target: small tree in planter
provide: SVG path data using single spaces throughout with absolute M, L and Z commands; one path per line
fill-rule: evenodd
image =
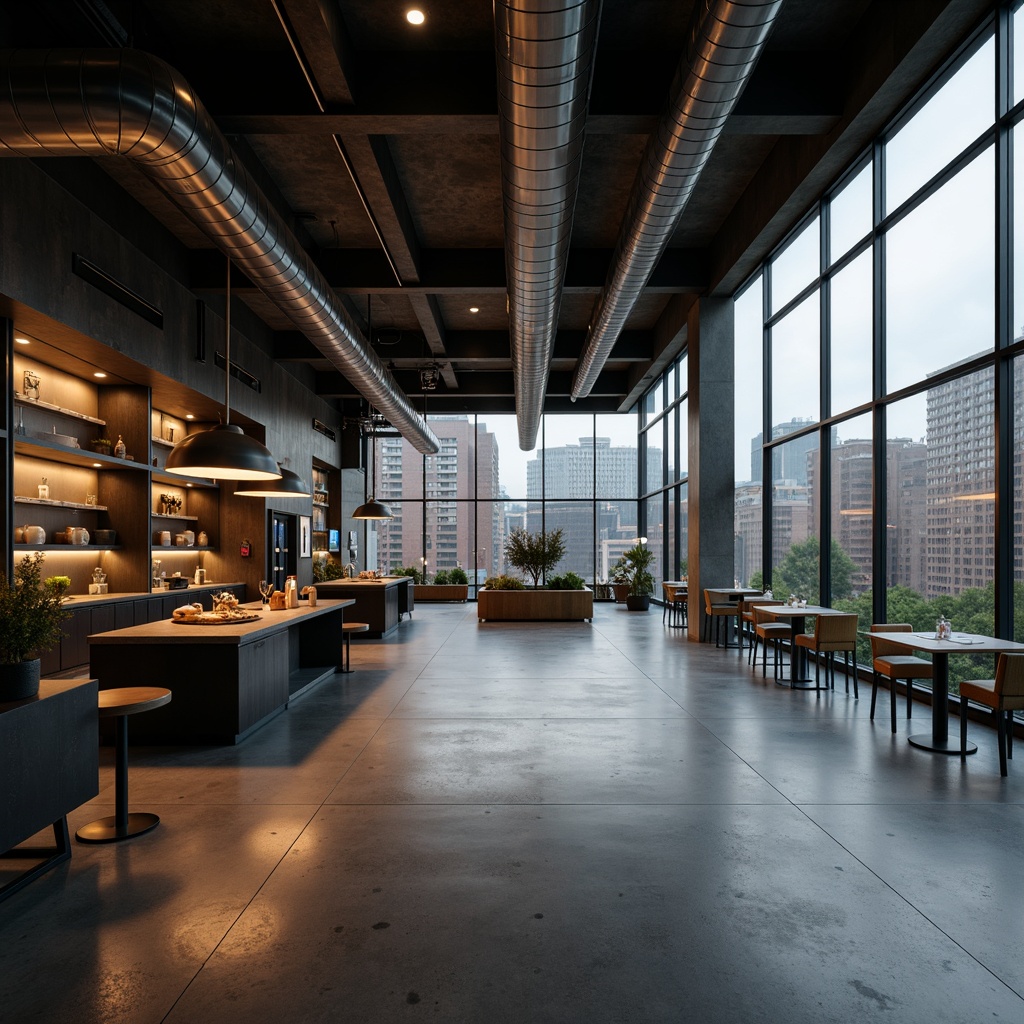
M 647 610 L 651 597 L 654 592 L 654 580 L 649 568 L 655 557 L 653 551 L 642 544 L 638 543 L 622 554 L 625 564 L 625 580 L 629 585 L 626 602 L 629 610 Z
M 565 554 L 565 546 L 561 529 L 532 534 L 522 529 L 515 529 L 508 537 L 505 547 L 505 558 L 508 563 L 532 577 L 534 589 L 538 587 L 541 576 L 555 567 Z

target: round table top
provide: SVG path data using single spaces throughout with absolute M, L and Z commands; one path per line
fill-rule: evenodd
M 98 690 L 98 705 L 100 718 L 131 714 L 151 710 L 170 702 L 172 694 L 170 690 L 160 687 L 124 687 Z

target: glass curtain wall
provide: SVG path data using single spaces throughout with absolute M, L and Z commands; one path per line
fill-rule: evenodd
M 562 530 L 566 553 L 554 572 L 575 572 L 590 582 L 607 580 L 612 566 L 638 536 L 638 462 L 637 415 L 549 415 L 544 418 L 537 450 L 525 454 L 519 448 L 515 416 L 498 414 L 428 416 L 428 422 L 442 444 L 437 454 L 422 456 L 401 437 L 377 437 L 374 445 L 377 497 L 391 506 L 395 518 L 369 524 L 372 535 L 366 549 L 377 556 L 368 566 L 389 571 L 414 570 L 432 580 L 439 574 L 461 567 L 469 578 L 472 598 L 488 576 L 515 570 L 505 564 L 505 540 L 513 529 Z
M 738 578 L 797 592 L 858 613 L 863 628 L 874 621 L 902 621 L 927 631 L 943 613 L 957 630 L 1024 639 L 1022 469 L 1024 440 L 1024 173 L 1024 110 L 1014 109 L 1014 97 L 1024 96 L 1024 17 L 1019 2 L 1004 5 L 1010 18 L 993 17 L 826 195 L 735 298 L 737 370 L 736 511 Z M 993 672 L 992 658 L 950 658 L 951 690 L 964 678 Z M 770 370 L 757 424 L 746 412 L 758 405 L 748 368 L 753 362 Z M 772 472 L 770 518 L 761 497 L 761 466 Z

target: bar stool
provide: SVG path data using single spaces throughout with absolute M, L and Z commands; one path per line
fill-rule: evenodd
M 345 622 L 342 626 L 344 653 L 344 667 L 341 671 L 346 674 L 351 674 L 350 661 L 351 637 L 352 633 L 361 633 L 369 631 L 369 624 L 364 622 Z
M 98 819 L 81 827 L 76 833 L 76 839 L 83 843 L 107 843 L 121 841 L 149 831 L 161 821 L 156 814 L 144 812 L 128 813 L 127 719 L 129 715 L 154 709 L 170 702 L 172 694 L 170 690 L 158 687 L 126 687 L 100 690 L 98 694 L 98 712 L 100 718 L 115 717 L 115 814 Z

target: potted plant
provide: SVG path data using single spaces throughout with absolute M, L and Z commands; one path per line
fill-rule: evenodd
M 449 570 L 440 570 L 436 572 L 432 581 L 426 580 L 417 583 L 415 590 L 415 599 L 429 601 L 454 601 L 465 602 L 468 598 L 468 576 L 460 566 Z
M 620 604 L 625 602 L 629 592 L 630 582 L 629 570 L 625 557 L 621 556 L 616 564 L 612 567 L 610 575 L 610 583 L 614 596 L 615 602 Z
M 15 567 L 12 581 L 0 572 L 0 703 L 34 696 L 38 692 L 40 677 L 39 653 L 57 644 L 63 635 L 62 624 L 70 615 L 63 607 L 62 598 L 72 583 L 67 576 L 57 576 L 42 580 L 43 553 L 37 552 L 24 557 Z
M 625 565 L 625 576 L 629 586 L 626 598 L 626 603 L 629 610 L 647 610 L 654 591 L 654 580 L 649 568 L 654 559 L 654 552 L 639 542 L 622 555 Z
M 505 556 L 507 563 L 531 576 L 534 588 L 538 588 L 541 576 L 555 567 L 565 554 L 565 546 L 561 529 L 532 534 L 523 529 L 515 529 L 510 533 L 505 546 Z
M 89 442 L 91 450 L 95 453 L 105 455 L 111 455 L 113 445 L 110 439 L 104 437 L 100 437 Z

